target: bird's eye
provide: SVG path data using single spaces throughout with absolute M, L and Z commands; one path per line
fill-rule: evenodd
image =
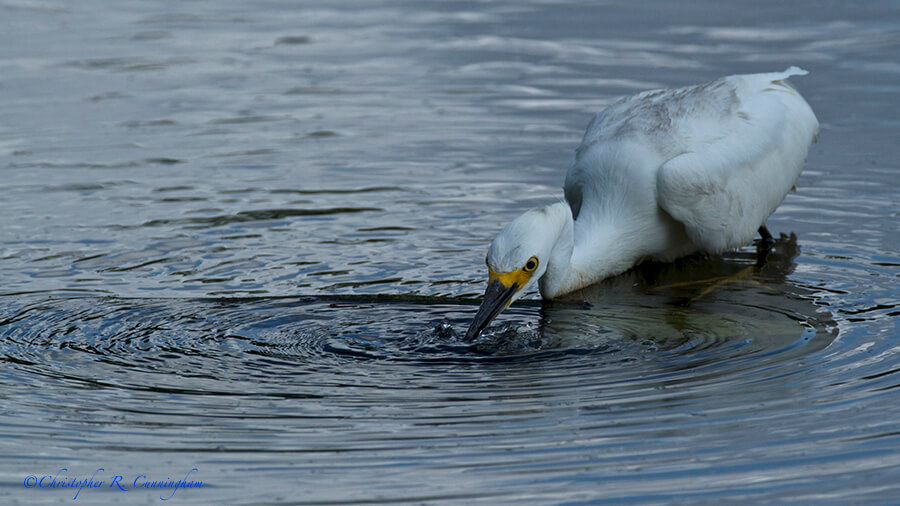
M 535 271 L 538 265 L 538 258 L 536 257 L 531 257 L 526 263 L 523 269 L 526 272 L 530 272 L 528 273 Z

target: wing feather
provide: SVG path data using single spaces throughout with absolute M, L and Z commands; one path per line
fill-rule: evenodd
M 692 114 L 674 128 L 683 150 L 663 163 L 657 173 L 657 200 L 661 208 L 683 224 L 692 241 L 706 251 L 717 252 L 741 246 L 751 241 L 760 225 L 772 214 L 796 182 L 818 129 L 818 123 L 809 105 L 785 79 L 790 76 L 806 74 L 800 69 L 792 67 L 781 73 L 732 76 L 706 85 L 706 96 L 698 94 L 692 99 L 718 102 L 719 114 Z M 718 83 L 718 92 L 708 89 Z

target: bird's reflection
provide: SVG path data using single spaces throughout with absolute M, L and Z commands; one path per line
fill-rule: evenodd
M 814 302 L 814 293 L 789 279 L 800 251 L 796 236 L 782 234 L 775 242 L 763 265 L 757 265 L 758 251 L 744 250 L 720 256 L 690 256 L 671 263 L 644 263 L 627 272 L 542 305 L 538 332 L 543 346 L 564 347 L 595 344 L 599 341 L 620 340 L 624 337 L 634 341 L 651 343 L 655 348 L 671 350 L 690 345 L 691 349 L 725 346 L 729 343 L 751 339 L 757 347 L 779 348 L 816 334 L 821 349 L 834 339 L 836 324 Z
M 623 297 L 636 296 L 643 299 L 649 295 L 665 295 L 671 299 L 670 304 L 685 305 L 694 300 L 698 300 L 720 288 L 726 288 L 730 285 L 749 285 L 760 286 L 771 285 L 770 289 L 774 291 L 790 290 L 785 285 L 788 276 L 796 267 L 795 259 L 801 253 L 796 236 L 782 234 L 766 257 L 765 263 L 761 266 L 756 262 L 760 253 L 747 250 L 731 252 L 721 256 L 694 255 L 669 263 L 646 262 L 623 274 L 574 292 L 559 301 L 622 302 Z

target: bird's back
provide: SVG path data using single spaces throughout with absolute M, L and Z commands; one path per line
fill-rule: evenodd
M 818 129 L 818 123 L 810 107 L 786 79 L 807 73 L 794 66 L 781 73 L 728 76 L 709 83 L 677 89 L 648 91 L 620 100 L 597 115 L 589 125 L 566 179 L 565 194 L 576 218 L 590 207 L 592 217 L 632 215 L 631 223 L 646 223 L 662 211 L 681 223 L 697 250 L 716 252 L 740 246 L 750 241 L 758 228 L 780 203 L 795 183 Z

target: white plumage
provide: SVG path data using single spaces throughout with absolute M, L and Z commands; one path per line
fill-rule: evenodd
M 645 259 L 668 261 L 699 251 L 717 253 L 748 244 L 796 183 L 819 126 L 811 107 L 785 79 L 807 72 L 792 66 L 780 73 L 727 76 L 709 83 L 678 89 L 648 91 L 620 100 L 595 116 L 589 125 L 564 183 L 565 201 L 527 212 L 502 229 L 489 248 L 487 259 L 490 275 L 485 299 L 466 337 L 474 338 L 493 318 L 537 281 L 544 298 L 553 298 L 623 272 Z

